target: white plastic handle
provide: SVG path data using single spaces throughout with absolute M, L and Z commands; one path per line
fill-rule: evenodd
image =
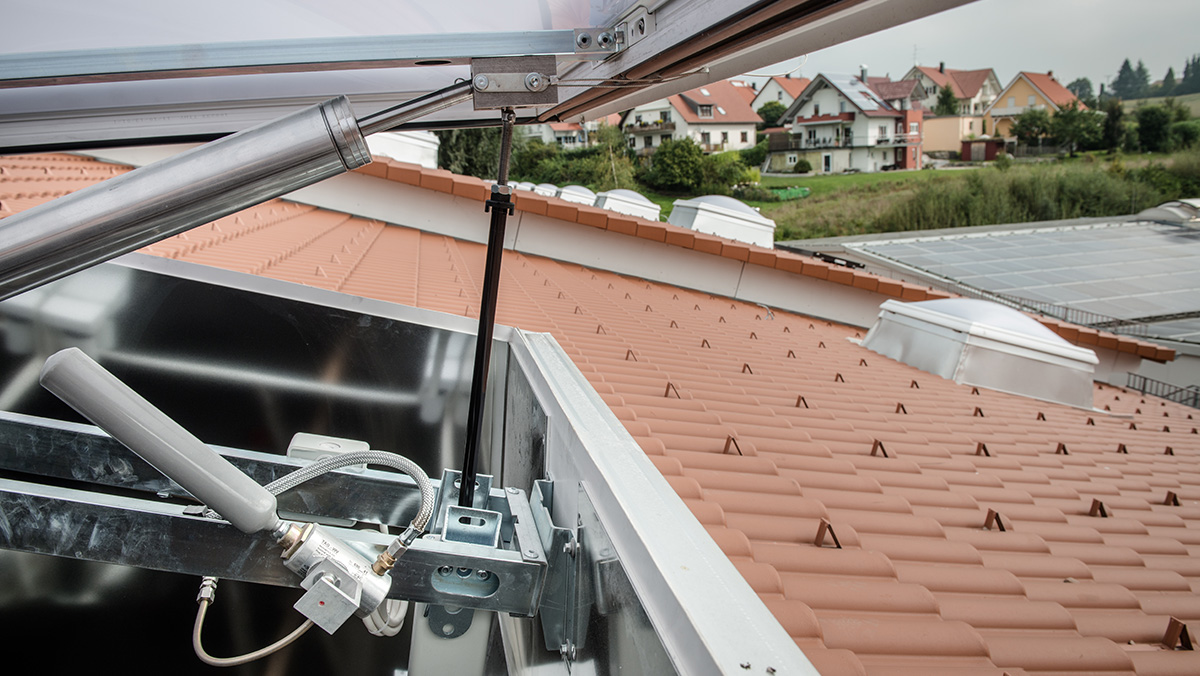
M 239 529 L 247 533 L 273 529 L 279 521 L 275 496 L 235 467 L 77 348 L 68 348 L 48 357 L 39 380 L 44 387 L 174 481 Z

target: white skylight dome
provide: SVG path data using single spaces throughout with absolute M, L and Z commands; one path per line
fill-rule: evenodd
M 565 201 L 576 203 L 590 205 L 594 205 L 596 198 L 596 194 L 591 190 L 583 186 L 577 185 L 569 185 L 562 188 L 558 196 Z
M 596 199 L 595 206 L 619 213 L 644 218 L 648 220 L 659 220 L 661 209 L 658 205 L 636 191 L 625 189 L 616 189 L 599 193 Z
M 539 184 L 534 187 L 534 192 L 539 195 L 551 197 L 557 196 L 559 190 L 558 186 L 552 184 L 544 183 L 543 184 Z
M 513 183 L 514 188 L 518 190 L 531 191 L 535 191 L 536 185 L 531 182 L 525 181 Z
M 762 216 L 759 212 L 734 198 L 720 195 L 709 195 L 686 200 L 676 200 L 668 222 L 678 226 L 769 248 L 773 248 L 775 222 Z
M 1011 308 L 983 300 L 956 298 L 907 303 L 890 300 L 882 304 L 878 318 L 862 343 L 864 347 L 914 367 L 958 382 L 1083 408 L 1092 408 L 1093 378 L 1098 359 L 1093 351 L 1073 345 L 1033 319 Z

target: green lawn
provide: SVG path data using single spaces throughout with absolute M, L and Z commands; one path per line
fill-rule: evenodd
M 809 199 L 855 187 L 928 180 L 938 173 L 934 171 L 895 171 L 889 172 L 846 174 L 830 174 L 811 176 L 780 177 L 776 176 L 764 176 L 761 181 L 764 187 L 803 186 L 809 188 L 812 192 Z
M 1200 93 L 1195 93 L 1171 98 L 1190 109 L 1193 117 L 1200 117 Z M 1130 100 L 1122 102 L 1125 112 L 1131 112 L 1141 105 L 1150 105 L 1162 103 L 1166 98 L 1149 98 L 1145 99 Z

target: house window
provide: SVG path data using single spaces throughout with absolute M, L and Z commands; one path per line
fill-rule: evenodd
M 729 140 L 729 136 L 728 132 L 721 132 L 721 141 L 722 145 L 728 144 Z
M 642 116 L 640 115 L 635 115 L 635 123 L 638 124 L 642 123 Z
M 973 121 L 969 121 L 968 124 L 968 129 L 969 133 L 974 131 Z
M 798 161 L 798 156 L 794 154 L 790 154 L 786 156 L 786 165 L 795 165 Z
M 667 134 L 665 135 L 661 135 L 660 138 L 660 145 L 670 140 L 671 140 L 671 135 Z
M 777 101 L 782 101 L 782 91 L 778 91 L 780 92 L 777 92 Z
M 919 131 L 919 123 L 913 122 L 909 124 L 909 134 L 917 134 Z
M 660 114 L 660 119 L 662 123 L 671 123 L 671 111 L 662 111 Z
M 844 101 L 839 101 L 839 113 L 845 113 L 846 111 L 846 102 Z
M 653 146 L 652 136 L 646 135 L 648 136 L 643 137 L 644 141 L 644 147 L 649 148 Z
M 699 105 L 699 117 L 704 118 L 713 118 L 713 105 Z
M 816 129 L 807 129 L 807 141 L 812 142 L 816 140 Z
M 636 137 L 630 137 L 628 140 L 629 147 L 632 149 L 636 148 Z
M 880 125 L 878 128 L 878 136 L 883 137 L 887 137 L 888 133 L 886 125 Z
M 1008 96 L 1008 107 L 1010 108 L 1014 108 L 1015 106 L 1015 97 L 1010 96 L 1009 98 Z
M 1033 107 L 1036 103 L 1036 97 L 1033 95 L 1029 95 L 1028 98 L 1028 105 Z
M 814 104 L 814 116 L 820 116 L 820 109 L 819 104 Z
M 748 132 L 743 130 L 740 134 L 740 140 L 743 144 L 748 142 Z
M 711 144 L 711 137 L 709 132 L 702 132 L 701 137 L 702 146 L 703 145 L 707 146 Z

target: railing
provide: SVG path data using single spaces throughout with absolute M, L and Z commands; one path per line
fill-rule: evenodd
M 920 142 L 920 133 L 900 133 L 890 137 L 880 137 L 876 139 L 876 145 L 900 145 Z
M 989 300 L 1021 311 L 1035 313 L 1081 326 L 1142 338 L 1150 338 L 1149 324 L 1145 321 L 1122 319 L 1052 303 L 1034 300 L 1004 293 L 988 291 L 941 276 L 926 270 L 919 270 L 921 283 L 934 288 L 972 298 Z M 913 274 L 893 269 L 885 264 L 877 262 L 870 265 L 868 271 L 885 277 L 902 279 L 911 278 Z M 861 249 L 855 249 L 860 254 L 892 260 Z
M 1127 387 L 1137 390 L 1143 395 L 1148 394 L 1195 408 L 1200 408 L 1200 386 L 1194 385 L 1186 386 L 1179 386 L 1161 381 L 1148 378 L 1139 374 L 1129 372 L 1127 382 Z
M 633 123 L 626 125 L 625 130 L 627 133 L 632 132 L 671 131 L 676 128 L 675 122 L 652 121 L 654 122 L 647 122 Z

